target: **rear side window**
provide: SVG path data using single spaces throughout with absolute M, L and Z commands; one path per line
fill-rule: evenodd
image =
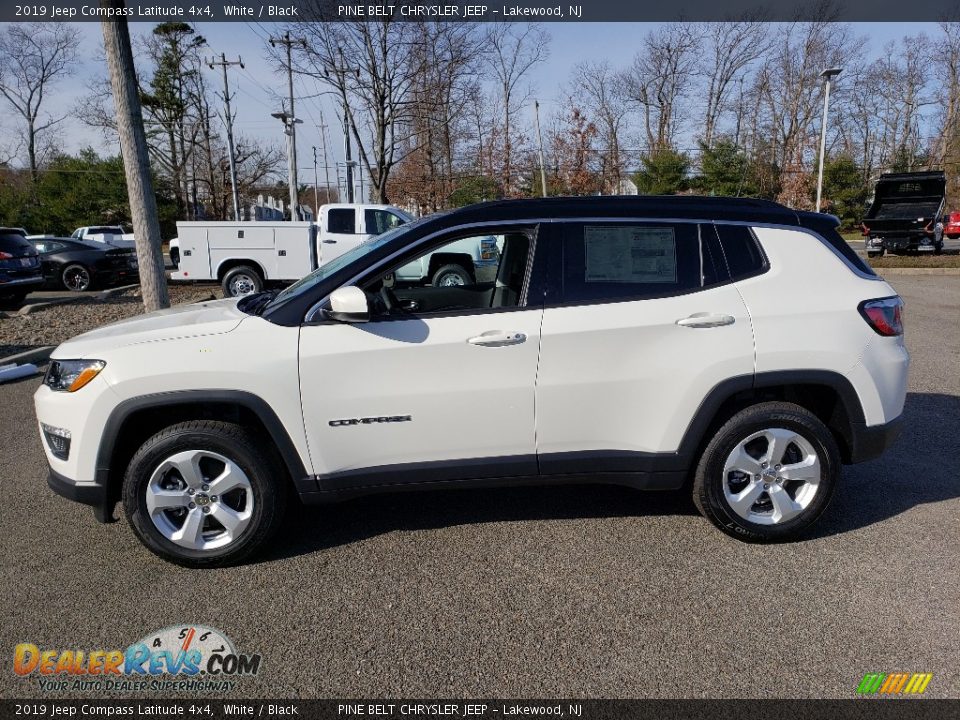
M 568 303 L 641 299 L 670 296 L 700 289 L 703 282 L 697 224 L 629 223 L 594 223 L 570 224 L 564 232 L 563 273 L 563 300 Z
M 729 271 L 730 279 L 735 281 L 758 274 L 764 271 L 767 265 L 766 260 L 752 232 L 747 226 L 717 224 L 715 228 Z
M 355 234 L 355 211 L 352 209 L 330 209 L 328 215 L 328 225 L 327 230 L 331 233 Z

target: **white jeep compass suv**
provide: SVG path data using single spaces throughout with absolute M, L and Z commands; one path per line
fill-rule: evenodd
M 841 465 L 876 458 L 896 435 L 904 402 L 909 358 L 902 339 L 901 298 L 840 239 L 832 216 L 802 213 L 760 200 L 683 197 L 593 197 L 491 202 L 425 218 L 377 236 L 280 292 L 183 306 L 127 320 L 80 335 L 58 347 L 34 401 L 54 491 L 95 508 L 98 520 L 109 521 L 119 500 L 139 539 L 155 554 L 186 566 L 211 566 L 237 562 L 263 544 L 281 521 L 287 495 L 311 504 L 385 490 L 542 482 L 616 483 L 649 490 L 690 487 L 699 510 L 725 532 L 748 541 L 794 538 L 822 514 L 839 480 Z M 495 276 L 488 281 L 439 286 L 401 280 L 396 270 L 464 239 L 498 237 L 499 255 Z

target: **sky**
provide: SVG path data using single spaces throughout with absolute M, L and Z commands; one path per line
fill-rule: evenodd
M 271 33 L 279 34 L 283 28 L 266 23 L 196 23 L 196 29 L 207 39 L 211 54 L 225 53 L 228 59 L 244 58 L 245 69 L 229 68 L 235 116 L 235 132 L 283 146 L 282 124 L 269 114 L 280 109 L 280 97 L 287 94 L 286 74 L 276 74 L 273 65 L 266 60 L 265 41 Z M 559 105 L 563 87 L 568 81 L 572 68 L 580 62 L 606 60 L 615 68 L 628 67 L 639 47 L 639 40 L 655 23 L 566 23 L 556 22 L 543 25 L 552 38 L 550 58 L 529 75 L 535 96 L 540 101 L 542 117 L 549 117 Z M 99 131 L 86 126 L 80 118 L 89 86 L 107 75 L 102 59 L 102 38 L 99 23 L 77 23 L 81 38 L 80 60 L 74 77 L 56 87 L 51 97 L 51 107 L 76 108 L 76 117 L 69 118 L 63 126 L 61 147 L 69 153 L 90 145 L 103 152 L 117 152 L 116 148 L 105 144 Z M 327 126 L 329 165 L 342 161 L 342 128 L 331 96 L 316 96 L 325 89 L 308 78 L 296 78 L 294 90 L 298 116 L 305 122 L 298 126 L 297 140 L 301 182 L 312 182 L 312 147 L 322 148 L 319 127 L 322 117 Z M 887 42 L 923 32 L 935 37 L 940 31 L 935 23 L 852 23 L 855 33 L 871 37 L 868 52 L 877 56 Z M 134 38 L 148 34 L 153 26 L 147 23 L 132 23 L 131 28 Z M 210 87 L 221 88 L 219 70 L 209 72 Z M 8 119 L 0 129 L 4 133 L 10 132 Z

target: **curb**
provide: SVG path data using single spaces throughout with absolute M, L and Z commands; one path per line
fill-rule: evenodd
M 51 307 L 73 303 L 83 298 L 83 296 L 79 295 L 75 297 L 68 297 L 58 298 L 47 301 L 24 305 L 16 314 L 20 316 L 25 316 Z
M 911 267 L 874 267 L 874 271 L 881 275 L 927 275 L 950 276 L 960 276 L 960 268 L 933 268 Z
M 13 364 L 21 364 L 29 362 L 40 362 L 48 360 L 56 346 L 44 346 L 1 358 L 0 359 L 0 365 Z
M 99 292 L 94 296 L 98 300 L 105 300 L 121 294 L 131 289 L 139 287 L 139 283 L 113 288 Z

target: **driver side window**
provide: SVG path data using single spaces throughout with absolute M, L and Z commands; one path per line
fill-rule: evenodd
M 530 231 L 512 229 L 502 233 L 493 232 L 459 237 L 423 252 L 412 259 L 408 258 L 364 284 L 363 288 L 370 297 L 374 317 L 379 319 L 436 313 L 445 313 L 519 307 L 522 301 L 533 245 Z

